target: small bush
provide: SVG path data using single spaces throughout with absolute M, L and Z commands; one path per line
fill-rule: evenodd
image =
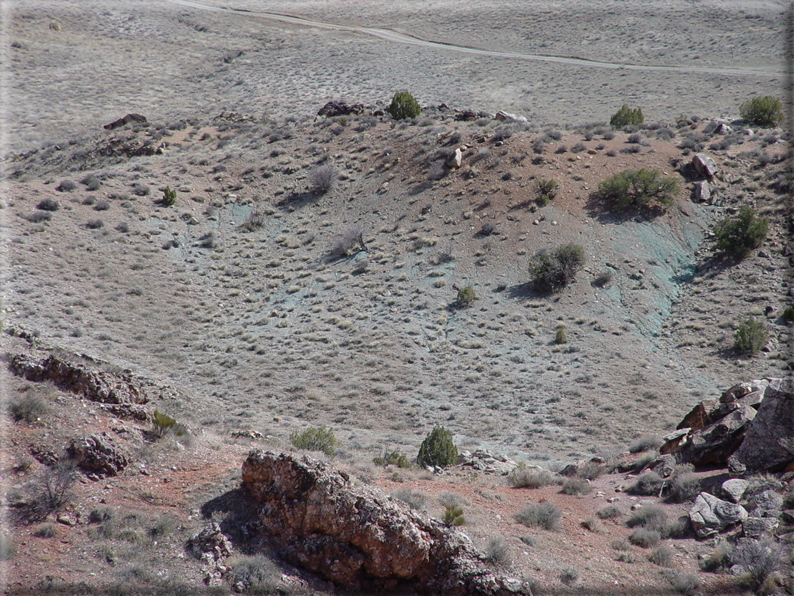
M 659 171 L 655 169 L 651 170 L 642 169 L 636 170 L 629 169 L 613 175 L 598 184 L 598 194 L 616 211 L 623 211 L 631 207 L 644 207 L 653 205 L 665 209 L 673 204 L 675 195 L 679 192 L 679 184 L 675 178 L 661 178 Z
M 177 195 L 176 190 L 170 188 L 170 186 L 166 186 L 163 192 L 163 195 L 160 202 L 163 206 L 167 207 L 171 207 L 176 203 L 176 199 Z
M 631 544 L 624 538 L 616 538 L 611 541 L 610 545 L 614 550 L 621 551 L 631 551 Z
M 93 208 L 97 211 L 105 211 L 109 209 L 110 205 L 109 201 L 105 200 L 99 200 L 101 201 L 97 201 Z
M 302 449 L 310 451 L 320 451 L 332 458 L 335 454 L 336 439 L 331 428 L 322 426 L 318 428 L 311 427 L 301 432 L 296 430 L 290 434 L 290 441 L 292 445 L 298 449 Z
M 452 438 L 452 434 L 442 426 L 438 425 L 431 431 L 421 444 L 417 459 L 417 463 L 421 466 L 432 466 L 445 467 L 456 463 L 458 452 Z
M 365 230 L 362 226 L 356 225 L 352 225 L 342 234 L 335 238 L 327 250 L 327 259 L 332 260 L 345 258 L 355 253 L 366 249 L 363 237 Z
M 692 596 L 700 586 L 700 580 L 696 575 L 683 573 L 680 572 L 673 575 L 670 580 L 673 588 L 677 592 L 686 596 Z
M 129 231 L 129 224 L 126 222 L 120 222 L 116 227 L 115 229 L 120 232 L 123 233 L 128 233 Z
M 651 505 L 636 510 L 629 518 L 626 523 L 628 527 L 633 528 L 640 527 L 661 532 L 666 528 L 667 517 L 662 507 Z
M 613 131 L 610 130 L 603 133 L 603 139 L 608 141 L 614 139 L 616 135 Z
M 643 548 L 650 548 L 658 544 L 661 538 L 660 532 L 642 527 L 639 527 L 634 529 L 632 533 L 629 535 L 628 539 L 630 543 Z
M 86 227 L 90 229 L 99 229 L 103 227 L 104 226 L 104 222 L 100 219 L 93 219 L 91 220 L 90 220 L 86 223 Z
M 246 232 L 253 232 L 263 227 L 266 221 L 266 217 L 264 213 L 254 209 L 240 226 L 241 229 Z
M 627 489 L 630 494 L 652 496 L 658 496 L 665 482 L 665 480 L 655 472 L 650 471 L 641 475 L 633 485 Z
M 278 593 L 279 585 L 282 573 L 277 566 L 263 555 L 257 555 L 239 556 L 232 559 L 228 564 L 229 569 L 228 578 L 232 585 L 240 583 L 245 586 L 244 591 L 247 594 L 265 595 Z
M 566 585 L 572 585 L 579 578 L 579 574 L 578 570 L 572 567 L 565 567 L 561 572 L 559 576 L 560 581 Z
M 580 525 L 586 529 L 594 533 L 603 533 L 603 528 L 600 523 L 595 517 L 589 517 L 584 520 L 580 522 Z
M 52 512 L 56 512 L 72 500 L 71 489 L 76 479 L 76 470 L 72 462 L 59 462 L 52 466 L 46 466 L 35 478 L 32 486 L 33 510 L 29 512 L 33 519 L 42 519 Z
M 76 188 L 76 184 L 72 180 L 64 179 L 59 184 L 55 189 L 62 192 L 71 192 Z
M 598 274 L 591 283 L 592 285 L 600 288 L 604 287 L 612 281 L 613 275 L 611 271 L 605 270 Z
M 60 206 L 58 202 L 50 198 L 45 198 L 37 204 L 37 209 L 45 211 L 53 212 L 59 210 Z
M 447 527 L 460 526 L 466 523 L 463 513 L 463 509 L 461 507 L 453 505 L 446 505 L 444 514 L 441 522 Z
M 140 183 L 135 182 L 132 186 L 132 191 L 134 195 L 141 196 L 146 196 L 150 194 L 150 189 L 147 185 Z
M 528 527 L 540 527 L 550 531 L 557 531 L 562 528 L 561 517 L 561 513 L 557 506 L 550 502 L 531 504 L 519 511 L 515 516 L 516 521 Z
M 176 420 L 163 412 L 156 408 L 153 415 L 153 428 L 155 436 L 162 437 L 176 425 Z
M 583 479 L 593 481 L 606 471 L 606 466 L 592 461 L 588 461 L 580 467 L 577 476 Z
M 674 553 L 667 545 L 661 545 L 655 549 L 649 554 L 648 559 L 651 562 L 662 567 L 673 567 Z
M 338 177 L 338 173 L 336 167 L 330 164 L 317 166 L 310 171 L 308 177 L 311 188 L 315 193 L 324 194 L 330 191 L 336 184 Z
M 19 397 L 12 397 L 9 401 L 9 410 L 15 421 L 24 421 L 31 423 L 38 421 L 43 416 L 47 413 L 48 409 L 47 401 L 36 393 L 28 392 L 24 395 Z
M 39 223 L 43 221 L 49 221 L 53 218 L 51 212 L 47 211 L 38 210 L 26 216 L 23 216 L 23 218 L 32 223 Z
M 410 119 L 418 117 L 421 112 L 420 106 L 413 96 L 407 91 L 401 91 L 396 93 L 393 97 L 390 105 L 388 111 L 395 120 Z
M 420 511 L 423 510 L 427 499 L 427 495 L 419 491 L 414 491 L 407 488 L 403 488 L 396 491 L 392 494 L 392 497 L 409 505 L 412 509 Z
M 556 154 L 562 154 L 567 152 L 568 150 L 567 146 L 563 144 L 563 145 L 558 146 L 556 150 L 555 151 Z
M 736 217 L 727 217 L 715 224 L 712 230 L 713 236 L 712 240 L 716 251 L 738 258 L 744 258 L 763 243 L 766 237 L 768 229 L 768 223 L 766 219 L 757 217 L 754 210 L 750 206 L 743 205 L 739 210 Z
M 783 320 L 787 324 L 791 324 L 794 320 L 794 306 L 790 305 L 783 310 L 782 315 Z
M 615 519 L 622 516 L 623 512 L 617 506 L 610 504 L 596 511 L 597 516 L 602 519 Z
M 508 543 L 502 537 L 491 537 L 484 551 L 486 561 L 496 566 L 507 567 L 511 566 L 511 560 Z
M 770 576 L 780 569 L 783 564 L 784 557 L 780 545 L 770 541 L 763 541 L 748 540 L 734 548 L 729 557 L 731 565 L 739 565 L 746 569 L 746 575 L 741 578 L 748 588 L 755 591 L 764 586 Z
M 768 339 L 768 331 L 765 323 L 757 320 L 750 316 L 738 325 L 735 335 L 734 348 L 738 353 L 749 356 L 753 356 L 765 346 Z
M 533 257 L 529 265 L 529 272 L 534 286 L 541 291 L 553 291 L 563 287 L 574 280 L 576 274 L 583 266 L 585 262 L 584 250 L 581 245 L 571 243 L 559 246 L 553 253 L 542 250 Z
M 721 541 L 712 552 L 701 560 L 700 565 L 701 570 L 707 572 L 717 572 L 730 564 L 730 555 L 733 549 L 733 547 L 731 543 L 727 541 Z
M 662 441 L 660 437 L 656 435 L 649 435 L 645 436 L 642 436 L 629 447 L 629 453 L 639 453 L 657 449 L 662 445 Z
M 586 146 L 581 142 L 577 142 L 571 149 L 572 152 L 576 154 L 586 150 Z
M 548 471 L 529 468 L 522 462 L 508 474 L 508 481 L 509 485 L 515 488 L 526 488 L 535 489 L 540 488 L 554 484 L 559 484 L 559 478 Z
M 576 478 L 571 478 L 564 481 L 560 492 L 567 495 L 582 495 L 589 494 L 593 489 L 592 485 L 585 480 Z
M 617 127 L 623 127 L 629 125 L 638 125 L 644 123 L 644 117 L 640 108 L 631 109 L 628 104 L 624 104 L 610 119 L 610 125 Z
M 700 485 L 700 481 L 696 474 L 690 471 L 686 471 L 675 475 L 670 483 L 668 499 L 673 502 L 682 503 L 693 499 L 699 494 L 701 489 Z
M 566 344 L 568 341 L 564 326 L 560 325 L 556 330 L 554 343 L 558 345 Z
M 558 184 L 556 180 L 552 179 L 537 179 L 535 183 L 535 189 L 537 197 L 536 201 L 539 206 L 544 206 L 554 199 L 557 193 Z
M 55 527 L 53 523 L 44 523 L 39 525 L 34 532 L 34 536 L 42 538 L 50 538 L 54 537 L 55 533 Z
M 780 100 L 776 97 L 772 96 L 757 96 L 741 104 L 739 110 L 741 118 L 751 125 L 762 127 L 777 127 L 784 119 Z
M 89 174 L 83 178 L 80 182 L 87 187 L 88 191 L 95 191 L 99 189 L 101 185 L 99 178 L 94 174 Z

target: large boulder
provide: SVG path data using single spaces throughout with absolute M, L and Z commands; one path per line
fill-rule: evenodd
M 714 177 L 718 173 L 718 169 L 713 159 L 705 154 L 699 153 L 693 156 L 692 165 L 699 176 L 703 178 L 710 179 Z
M 87 472 L 102 476 L 116 476 L 128 465 L 129 461 L 125 453 L 104 431 L 103 432 L 99 434 L 73 440 L 67 451 L 78 467 Z
M 756 416 L 756 410 L 748 405 L 736 409 L 717 421 L 691 434 L 687 443 L 681 447 L 678 453 L 678 460 L 685 463 L 691 463 L 697 467 L 716 465 L 724 465 L 732 454 L 739 448 L 745 436 L 746 429 Z
M 343 102 L 329 101 L 318 111 L 318 116 L 324 116 L 329 118 L 333 117 L 349 115 L 353 114 L 357 115 L 363 113 L 365 109 L 364 104 L 347 104 Z
M 771 379 L 766 388 L 756 416 L 748 428 L 742 444 L 729 460 L 729 470 L 732 476 L 744 476 L 760 472 L 785 470 L 794 466 L 794 379 Z
M 377 589 L 398 581 L 406 581 L 421 592 L 453 596 L 525 594 L 530 592 L 526 583 L 490 569 L 466 536 L 418 513 L 375 488 L 354 483 L 345 472 L 305 456 L 299 459 L 289 455 L 253 450 L 242 466 L 243 484 L 259 504 L 258 517 L 264 532 L 276 540 L 283 556 L 292 563 L 321 574 L 333 582 L 344 585 L 359 585 Z
M 740 505 L 722 500 L 706 492 L 701 492 L 697 497 L 689 513 L 690 520 L 698 538 L 704 538 L 718 533 L 729 526 L 744 521 L 748 516 L 747 511 Z

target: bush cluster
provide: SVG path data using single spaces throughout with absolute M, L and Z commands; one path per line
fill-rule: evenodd
M 585 262 L 584 250 L 581 245 L 571 243 L 559 246 L 554 252 L 540 251 L 530 260 L 529 271 L 533 285 L 540 291 L 554 291 L 573 281 L 577 272 L 582 268 Z
M 755 211 L 750 207 L 745 205 L 740 208 L 735 218 L 727 217 L 715 224 L 712 230 L 714 246 L 716 251 L 738 258 L 744 258 L 761 245 L 765 239 L 768 229 L 768 223 L 766 219 L 757 217 Z
M 457 448 L 453 441 L 451 432 L 446 429 L 442 426 L 438 425 L 431 431 L 421 444 L 417 459 L 417 463 L 421 466 L 430 466 L 445 467 L 456 463 L 458 453 Z
M 311 451 L 320 451 L 332 458 L 335 454 L 335 447 L 337 443 L 331 428 L 324 426 L 319 427 L 310 427 L 302 432 L 295 430 L 290 435 L 290 441 L 295 448 Z
M 372 462 L 376 465 L 383 466 L 394 465 L 400 468 L 405 469 L 410 468 L 410 462 L 406 456 L 396 451 L 385 453 L 383 457 L 375 457 Z
M 412 95 L 407 91 L 402 91 L 395 93 L 390 104 L 388 111 L 395 120 L 409 119 L 418 117 L 421 113 L 421 109 L 418 103 Z
M 741 118 L 751 125 L 762 127 L 775 127 L 782 123 L 784 117 L 782 111 L 781 102 L 777 97 L 771 96 L 756 96 L 741 104 L 739 110 Z
M 614 209 L 621 212 L 631 207 L 642 207 L 649 206 L 653 203 L 664 210 L 673 204 L 675 195 L 679 192 L 679 185 L 677 180 L 673 178 L 662 178 L 658 170 L 641 169 L 637 170 L 629 169 L 613 175 L 599 183 L 598 190 L 599 195 Z
M 638 125 L 644 123 L 644 117 L 641 108 L 631 109 L 628 104 L 624 104 L 610 119 L 610 125 L 617 127 L 623 127 L 629 125 Z

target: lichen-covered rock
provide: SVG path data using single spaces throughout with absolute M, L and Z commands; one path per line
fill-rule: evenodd
M 82 470 L 102 476 L 116 476 L 128 465 L 129 461 L 126 455 L 107 433 L 103 432 L 100 434 L 73 440 L 68 449 L 69 455 Z
M 89 400 L 109 404 L 146 404 L 149 400 L 145 393 L 130 377 L 89 368 L 84 365 L 69 362 L 52 355 L 40 361 L 25 354 L 16 354 L 11 358 L 10 365 L 12 372 L 32 382 L 51 381 L 61 389 L 81 395 Z
M 277 541 L 285 558 L 336 583 L 345 585 L 368 584 L 383 586 L 402 579 L 425 593 L 453 596 L 519 594 L 528 593 L 527 584 L 490 570 L 466 536 L 420 514 L 392 499 L 376 488 L 354 484 L 346 473 L 306 456 L 298 459 L 290 455 L 253 450 L 243 464 L 242 475 L 244 485 L 260 505 L 258 517 L 264 531 Z
M 708 493 L 701 492 L 697 497 L 689 513 L 692 525 L 699 538 L 704 538 L 720 532 L 728 526 L 746 520 L 749 513 L 740 505 L 722 500 Z
M 742 444 L 728 462 L 731 476 L 743 476 L 759 472 L 783 470 L 794 462 L 794 379 L 771 379 L 765 390 L 763 399 L 760 404 L 757 415 L 748 427 Z
M 739 503 L 749 485 L 748 481 L 740 479 L 728 479 L 721 486 L 722 493 L 731 501 L 735 503 Z

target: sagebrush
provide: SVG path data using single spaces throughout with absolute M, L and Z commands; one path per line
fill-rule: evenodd
M 303 431 L 293 431 L 290 435 L 290 441 L 295 448 L 313 451 L 320 451 L 332 458 L 335 454 L 337 441 L 331 428 L 324 426 L 319 427 L 310 427 Z
M 679 184 L 676 179 L 667 177 L 663 178 L 657 169 L 628 169 L 613 175 L 598 184 L 598 193 L 611 209 L 618 211 L 624 211 L 630 208 L 655 207 L 665 210 L 674 203 L 674 198 L 679 192 Z

